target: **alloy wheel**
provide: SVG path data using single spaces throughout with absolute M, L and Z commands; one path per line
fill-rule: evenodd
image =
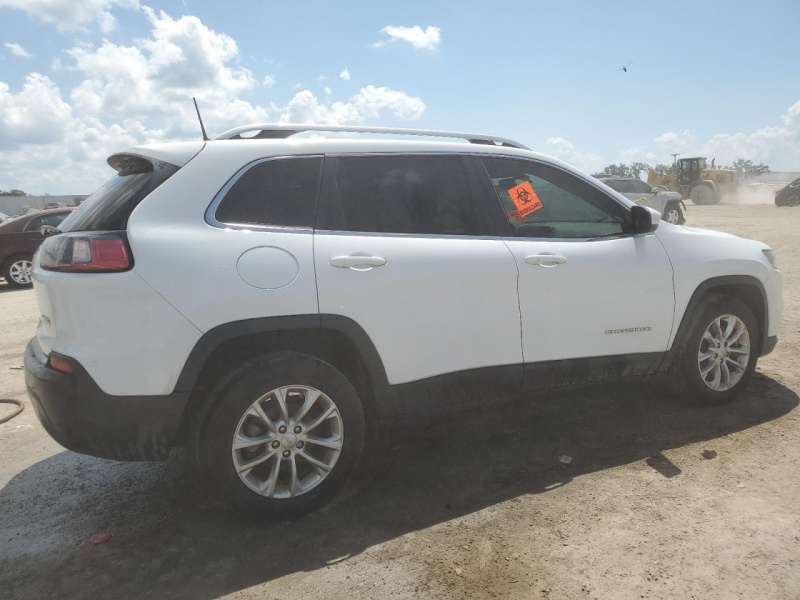
M 277 388 L 260 397 L 247 409 L 237 425 L 232 442 L 232 455 L 234 466 L 240 478 L 251 490 L 265 497 L 280 499 L 292 498 L 307 493 L 322 483 L 333 470 L 342 450 L 344 439 L 343 421 L 336 404 L 320 390 L 309 386 L 293 385 Z
M 667 210 L 666 221 L 672 224 L 678 224 L 680 220 L 680 214 L 678 210 L 674 208 Z
M 20 285 L 29 285 L 31 282 L 31 277 L 32 263 L 28 260 L 23 259 L 13 262 L 9 269 L 9 277 L 16 283 Z
M 712 390 L 718 392 L 723 392 L 732 388 L 740 381 L 748 366 L 751 349 L 749 333 L 745 324 L 740 318 L 732 314 L 727 314 L 715 318 L 707 327 L 702 337 L 698 351 L 698 366 L 701 377 L 706 385 Z

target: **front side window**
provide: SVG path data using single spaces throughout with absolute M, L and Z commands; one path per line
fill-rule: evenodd
M 227 192 L 215 212 L 215 217 L 218 222 L 228 224 L 256 225 L 286 227 L 312 228 L 314 224 L 323 158 L 318 156 L 312 157 L 272 159 L 256 163 L 242 174 Z
M 542 163 L 519 159 L 484 157 L 482 160 L 498 198 L 502 204 L 516 237 L 555 238 L 592 238 L 622 235 L 627 213 L 622 206 L 597 188 L 569 173 Z
M 387 155 L 383 156 L 347 156 L 338 158 L 334 187 L 341 213 L 338 217 L 339 226 L 347 231 L 385 233 L 452 235 L 478 235 L 482 233 L 476 205 L 469 183 L 468 169 L 472 167 L 467 158 L 460 156 L 410 155 Z

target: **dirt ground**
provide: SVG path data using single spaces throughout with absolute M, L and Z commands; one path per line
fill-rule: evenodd
M 290 523 L 258 524 L 239 517 L 211 496 L 184 454 L 176 453 L 165 463 L 121 463 L 85 457 L 64 450 L 43 431 L 30 407 L 0 428 L 0 596 L 4 598 L 182 598 L 201 600 L 216 598 L 486 598 L 800 598 L 800 278 L 800 210 L 763 204 L 688 207 L 688 225 L 719 229 L 766 242 L 775 249 L 786 280 L 784 321 L 777 350 L 761 361 L 753 385 L 732 405 L 707 410 L 683 407 L 660 394 L 657 381 L 609 385 L 527 399 L 409 429 L 404 441 L 384 449 L 368 474 L 358 478 L 350 492 L 319 512 Z M 31 291 L 10 291 L 0 284 L 0 397 L 26 399 L 20 355 L 34 331 L 37 313 Z M 110 542 L 94 547 L 88 539 L 99 530 L 112 534 Z

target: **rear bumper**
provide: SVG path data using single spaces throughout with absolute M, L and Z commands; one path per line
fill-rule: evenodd
M 50 369 L 35 337 L 27 346 L 24 357 L 26 386 L 37 417 L 50 435 L 60 444 L 73 451 L 94 456 L 119 460 L 164 460 L 174 444 L 188 398 L 189 392 L 176 393 L 166 396 L 112 396 L 103 392 L 81 365 L 74 361 L 75 374 L 66 374 Z

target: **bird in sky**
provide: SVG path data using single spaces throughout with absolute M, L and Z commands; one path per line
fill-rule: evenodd
M 627 73 L 628 72 L 628 68 L 634 63 L 632 62 L 628 62 L 627 64 L 622 66 L 621 68 L 617 69 L 617 71 L 622 71 Z

